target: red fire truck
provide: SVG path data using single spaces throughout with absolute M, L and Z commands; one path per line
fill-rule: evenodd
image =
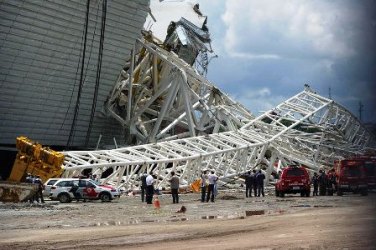
M 334 166 L 336 177 L 337 195 L 342 196 L 344 192 L 348 192 L 359 193 L 362 195 L 367 195 L 368 193 L 367 177 L 365 163 L 365 159 L 361 158 L 353 158 L 351 159 L 340 160 L 334 162 Z
M 369 190 L 372 189 L 376 189 L 376 156 L 366 156 L 361 158 L 364 158 L 364 168 L 366 181 Z

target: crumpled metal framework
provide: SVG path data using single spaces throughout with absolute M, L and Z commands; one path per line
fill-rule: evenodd
M 124 128 L 130 130 L 129 142 L 139 144 L 194 136 L 238 129 L 254 117 L 245 107 L 238 103 L 222 92 L 201 75 L 190 65 L 180 58 L 173 52 L 167 51 L 151 42 L 138 40 L 129 64 L 122 71 L 115 86 L 106 103 L 106 112 L 122 124 Z
M 174 171 L 180 178 L 182 186 L 188 185 L 198 178 L 202 169 L 214 169 L 220 178 L 220 184 L 228 187 L 239 184 L 238 176 L 253 168 L 263 168 L 269 177 L 275 169 L 275 163 L 279 169 L 291 163 L 301 164 L 313 171 L 325 166 L 329 167 L 334 160 L 361 153 L 370 145 L 371 135 L 357 119 L 343 107 L 332 100 L 319 95 L 306 86 L 304 90 L 258 117 L 254 117 L 247 109 L 224 94 L 186 63 L 174 54 L 163 49 L 150 42 L 138 40 L 132 57 L 129 74 L 123 71 L 107 103 L 108 112 L 126 127 L 128 127 L 139 145 L 109 150 L 85 151 L 73 151 L 65 152 L 64 177 L 78 175 L 85 169 L 91 169 L 92 173 L 99 175 L 111 168 L 112 174 L 101 180 L 129 190 L 138 188 L 140 173 L 147 171 L 157 175 L 157 187 L 168 188 L 169 172 Z

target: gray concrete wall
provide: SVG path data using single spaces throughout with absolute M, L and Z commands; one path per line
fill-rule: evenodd
M 24 135 L 45 145 L 51 145 L 62 146 L 66 145 L 71 127 L 79 84 L 83 46 L 83 38 L 86 13 L 86 1 L 80 0 L 63 1 L 59 0 L 46 1 L 40 0 L 5 0 L 0 2 L 0 145 L 14 144 L 17 136 Z M 90 147 L 94 147 L 100 134 L 104 135 L 102 143 L 113 143 L 113 136 L 120 144 L 124 138 L 123 130 L 116 121 L 101 116 L 100 112 L 108 94 L 111 90 L 124 63 L 137 37 L 140 37 L 140 32 L 146 18 L 150 0 L 136 0 L 132 1 L 116 0 L 108 1 L 101 76 L 95 116 L 90 139 Z M 96 75 L 102 11 L 102 1 L 90 0 L 90 6 L 88 31 L 84 75 L 84 82 L 77 123 L 74 133 L 73 146 L 80 147 L 84 146 L 90 118 Z

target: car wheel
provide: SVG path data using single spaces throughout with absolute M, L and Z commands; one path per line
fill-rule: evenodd
M 275 190 L 275 196 L 278 197 L 279 195 L 279 191 L 277 190 Z
M 104 202 L 108 202 L 112 199 L 111 198 L 110 194 L 106 193 L 102 193 L 100 197 L 101 201 Z
M 69 194 L 63 193 L 61 194 L 60 195 L 59 193 L 58 198 L 61 203 L 67 203 L 71 202 L 71 198 L 70 198 Z
M 300 196 L 303 197 L 305 196 L 305 191 L 301 191 Z
M 280 197 L 284 197 L 285 196 L 284 192 L 281 191 L 280 193 Z

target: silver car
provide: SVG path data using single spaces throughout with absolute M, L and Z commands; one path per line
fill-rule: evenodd
M 108 185 L 101 185 L 90 179 L 67 178 L 58 180 L 51 188 L 49 198 L 52 200 L 58 200 L 63 203 L 68 203 L 74 200 L 84 200 L 82 201 L 91 200 L 100 200 L 103 202 L 108 202 L 112 200 L 120 198 L 120 193 L 118 189 L 112 186 Z
M 51 178 L 47 180 L 44 184 L 43 196 L 45 197 L 49 197 L 51 189 L 52 186 L 59 180 L 61 180 L 61 178 Z

